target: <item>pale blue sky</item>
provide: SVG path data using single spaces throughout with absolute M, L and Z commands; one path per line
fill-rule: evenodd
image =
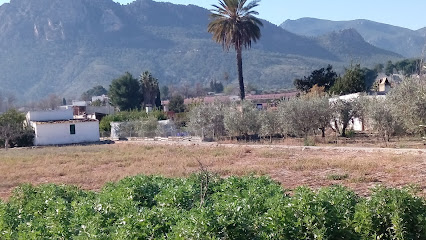
M 424 14 L 426 7 L 426 0 L 410 0 L 406 1 L 396 0 L 301 0 L 262 0 L 259 7 L 257 9 L 260 14 L 259 17 L 267 20 L 275 24 L 280 24 L 287 19 L 297 19 L 303 17 L 311 17 L 324 19 L 337 20 L 367 19 L 380 22 L 408 28 L 415 30 L 426 26 L 426 14 Z M 168 2 L 179 4 L 193 4 L 210 9 L 212 4 L 216 4 L 218 0 L 169 0 Z M 132 0 L 115 0 L 124 4 L 134 1 Z M 10 1 L 8 0 L 0 0 L 0 4 Z

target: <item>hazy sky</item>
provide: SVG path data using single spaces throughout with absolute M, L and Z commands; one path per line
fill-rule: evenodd
M 426 26 L 426 15 L 424 12 L 426 8 L 426 0 L 410 0 L 406 1 L 396 0 L 262 0 L 257 10 L 260 14 L 259 17 L 278 25 L 287 19 L 297 19 L 303 17 L 311 17 L 324 19 L 337 20 L 367 19 L 380 22 L 408 28 L 416 30 Z M 210 9 L 212 4 L 216 4 L 218 0 L 169 0 L 168 2 L 179 4 L 191 4 L 198 5 L 202 7 Z M 124 4 L 134 1 L 132 0 L 114 0 Z M 10 1 L 8 0 L 0 0 L 0 4 Z

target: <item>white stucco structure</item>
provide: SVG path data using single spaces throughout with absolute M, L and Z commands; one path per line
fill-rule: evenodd
M 352 93 L 354 94 L 350 94 L 337 97 L 333 98 L 330 98 L 329 101 L 331 103 L 335 102 L 340 99 L 340 100 L 347 101 L 353 101 L 363 95 L 360 94 L 362 93 Z M 363 131 L 364 129 L 364 125 L 362 121 L 358 118 L 353 118 L 350 122 L 348 128 L 351 129 L 355 131 Z M 334 121 L 331 121 L 331 125 L 333 126 L 334 125 Z
M 38 146 L 45 145 L 51 145 L 72 144 L 79 143 L 98 142 L 100 138 L 99 129 L 99 122 L 96 120 L 70 120 L 68 121 L 37 122 L 31 122 L 31 126 L 34 128 L 35 134 L 34 145 Z M 76 129 L 73 131 L 70 129 L 72 128 Z
M 34 129 L 35 133 L 34 145 L 38 146 L 47 145 L 57 145 L 83 143 L 96 142 L 100 141 L 99 126 L 99 121 L 91 119 L 73 119 L 73 115 L 72 108 L 68 110 L 44 111 L 29 112 L 27 115 L 27 123 Z
M 64 120 L 68 120 L 73 119 L 73 112 L 72 108 L 68 109 L 53 110 L 45 111 L 31 111 L 27 113 L 26 118 L 28 122 L 33 121 L 38 121 L 42 122 L 43 121 Z
M 339 99 L 345 101 L 354 101 L 358 98 L 362 97 L 373 98 L 381 98 L 385 99 L 387 97 L 384 95 L 373 95 L 365 96 L 360 93 L 352 93 L 354 94 L 350 94 L 332 98 L 329 99 L 329 102 L 332 103 L 338 101 Z M 366 127 L 364 123 L 359 118 L 355 117 L 350 121 L 348 128 L 353 130 L 356 131 L 364 131 Z M 332 127 L 334 124 L 333 120 L 331 123 Z

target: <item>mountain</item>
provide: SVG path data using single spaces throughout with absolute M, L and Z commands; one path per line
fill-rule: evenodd
M 416 31 L 416 32 L 425 37 L 426 37 L 426 27 L 425 27 L 423 28 L 422 28 Z
M 228 73 L 232 80 L 236 79 L 236 65 L 234 52 L 225 53 L 219 44 L 214 43 L 206 30 L 209 19 L 209 11 L 193 5 L 186 6 L 148 0 L 138 0 L 126 5 L 121 5 L 109 0 L 14 0 L 0 6 L 0 92 L 14 92 L 20 100 L 40 99 L 53 92 L 64 97 L 78 97 L 82 92 L 97 85 L 109 86 L 111 80 L 118 77 L 127 71 L 137 75 L 146 70 L 151 71 L 159 80 L 161 85 L 193 86 L 196 82 L 206 86 L 211 79 L 223 80 L 224 73 Z M 370 46 L 369 51 L 361 54 L 354 54 L 359 47 L 367 44 L 358 35 L 353 42 L 349 35 L 339 40 L 326 40 L 327 37 L 314 38 L 299 36 L 263 20 L 262 38 L 252 49 L 243 53 L 245 80 L 261 89 L 292 87 L 293 79 L 304 76 L 314 69 L 331 64 L 340 70 L 351 61 L 350 56 L 354 56 L 364 65 L 368 66 L 386 60 L 400 59 L 402 56 Z M 333 41 L 346 46 L 333 48 L 329 41 Z
M 382 57 L 382 62 L 386 62 L 390 55 L 391 56 L 398 57 L 398 54 L 385 50 L 380 49 L 366 42 L 362 36 L 354 29 L 346 29 L 338 31 L 334 31 L 330 33 L 322 35 L 316 38 L 319 44 L 334 54 L 339 56 L 345 61 L 357 61 L 358 59 L 362 59 L 369 56 L 378 59 Z
M 329 33 L 334 31 L 338 31 L 351 28 L 357 30 L 367 42 L 379 48 L 398 53 L 406 57 L 420 57 L 422 49 L 426 42 L 425 33 L 425 29 L 416 31 L 404 28 L 362 19 L 347 21 L 334 21 L 311 18 L 302 18 L 295 20 L 287 20 L 279 26 L 286 30 L 303 36 L 311 36 L 315 37 Z

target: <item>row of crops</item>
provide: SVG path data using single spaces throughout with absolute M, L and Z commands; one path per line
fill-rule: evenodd
M 369 239 L 426 239 L 426 200 L 415 196 L 408 190 L 402 190 L 379 187 L 373 190 L 369 198 L 359 197 L 353 192 L 341 186 L 328 187 L 315 191 L 302 187 L 288 194 L 281 185 L 266 177 L 231 177 L 224 179 L 205 172 L 186 178 L 175 179 L 153 176 L 138 176 L 124 179 L 116 183 L 110 183 L 98 192 L 85 191 L 71 186 L 45 185 L 37 187 L 24 185 L 16 189 L 12 197 L 6 202 L 0 202 L 0 239 Z

